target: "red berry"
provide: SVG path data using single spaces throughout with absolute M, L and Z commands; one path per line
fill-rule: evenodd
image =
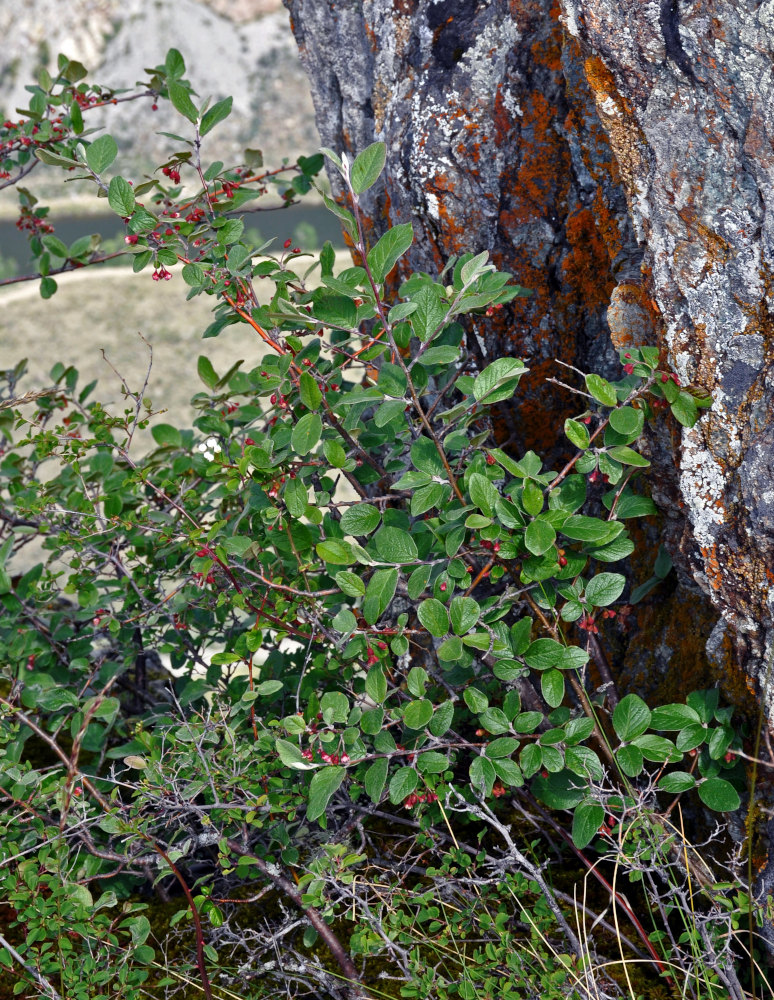
M 292 239 L 288 238 L 289 239 L 286 239 L 283 245 L 285 249 L 289 248 L 290 247 L 292 243 Z

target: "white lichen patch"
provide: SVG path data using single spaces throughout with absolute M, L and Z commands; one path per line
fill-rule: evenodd
M 621 119 L 622 115 L 619 107 L 616 101 L 610 95 L 606 95 L 602 98 L 597 100 L 597 106 L 601 115 L 611 118 Z
M 694 536 L 700 546 L 711 546 L 715 541 L 719 528 L 725 521 L 724 489 L 725 485 L 723 470 L 704 445 L 699 433 L 695 429 L 683 431 L 683 450 L 680 479 L 681 493 L 687 505 L 689 516 L 694 527 Z

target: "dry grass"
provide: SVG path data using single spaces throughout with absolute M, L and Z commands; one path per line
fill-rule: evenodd
M 202 341 L 201 334 L 211 321 L 214 299 L 204 296 L 185 302 L 187 290 L 178 273 L 168 282 L 153 283 L 149 270 L 137 276 L 127 268 L 74 273 L 58 278 L 59 290 L 51 300 L 41 300 L 36 283 L 9 288 L 0 293 L 0 368 L 7 369 L 26 356 L 29 361 L 29 373 L 19 388 L 22 392 L 51 385 L 49 373 L 55 361 L 76 366 L 81 374 L 80 386 L 99 378 L 97 397 L 116 412 L 124 410 L 120 383 L 102 357 L 102 349 L 133 391 L 142 388 L 149 361 L 148 351 L 138 332 L 153 346 L 153 364 L 147 393 L 156 408 L 170 411 L 157 421 L 188 422 L 195 416 L 188 402 L 193 394 L 205 388 L 197 376 L 197 356 L 207 354 L 218 372 L 224 372 L 236 359 L 243 358 L 248 369 L 258 363 L 265 350 L 260 340 L 244 325 L 228 327 L 219 337 Z

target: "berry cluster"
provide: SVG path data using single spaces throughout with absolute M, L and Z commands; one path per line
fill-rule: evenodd
M 437 801 L 438 797 L 436 793 L 429 791 L 421 794 L 413 793 L 408 796 L 404 799 L 403 806 L 406 809 L 410 810 L 420 803 L 431 803 Z

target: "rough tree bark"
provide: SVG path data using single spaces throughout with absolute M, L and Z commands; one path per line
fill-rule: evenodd
M 754 693 L 774 718 L 773 684 L 767 684 L 767 653 L 774 635 L 774 487 L 772 202 L 774 174 L 774 0 L 662 0 L 635 4 L 612 0 L 435 0 L 285 0 L 312 89 L 323 144 L 355 154 L 377 138 L 388 143 L 388 172 L 367 206 L 376 229 L 411 219 L 417 238 L 408 262 L 412 267 L 435 272 L 455 253 L 485 249 L 535 294 L 495 320 L 481 321 L 470 344 L 484 354 L 513 354 L 525 358 L 534 373 L 525 398 L 501 432 L 513 450 L 548 449 L 570 399 L 544 386 L 557 358 L 618 377 L 617 347 L 631 342 L 661 345 L 684 382 L 699 384 L 714 394 L 715 405 L 693 430 L 663 430 L 650 442 L 666 535 L 679 572 L 672 594 L 637 607 L 628 644 L 621 647 L 618 665 L 623 682 L 673 695 L 705 683 L 720 683 L 738 704 Z M 558 419 L 544 419 L 549 406 Z

